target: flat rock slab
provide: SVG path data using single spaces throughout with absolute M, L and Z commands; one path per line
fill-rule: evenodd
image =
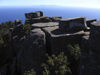
M 58 26 L 58 22 L 49 22 L 47 23 L 38 23 L 32 24 L 32 27 L 35 28 L 42 28 L 49 27 Z
M 53 37 L 54 37 L 67 36 L 67 37 L 70 36 L 78 35 L 85 34 L 85 32 L 84 31 L 74 32 L 73 33 L 69 32 L 64 32 L 59 29 L 59 26 L 54 26 L 56 27 L 47 27 L 42 29 L 47 32 Z
M 100 26 L 100 21 L 96 21 L 91 24 L 94 26 Z
M 66 51 L 67 49 L 67 44 L 73 42 L 77 42 L 81 39 L 78 38 L 80 38 L 84 35 L 84 31 L 82 31 L 74 33 L 64 33 L 61 31 L 60 31 L 58 26 L 54 26 L 56 27 L 49 27 L 43 28 L 44 33 L 45 31 L 46 37 L 46 41 L 47 43 L 46 44 L 48 49 L 52 51 L 50 52 L 56 53 L 54 54 L 61 52 L 62 51 Z
M 96 21 L 96 19 L 86 19 L 87 23 L 88 22 Z
M 92 22 L 96 21 L 96 19 L 86 19 L 86 23 L 88 27 L 90 27 Z

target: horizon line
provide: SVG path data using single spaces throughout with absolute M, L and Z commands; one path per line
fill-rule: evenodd
M 39 6 L 50 6 L 63 7 L 68 7 L 81 8 L 91 8 L 96 9 L 100 9 L 100 7 L 94 7 L 82 6 L 77 6 L 73 5 L 75 6 L 69 5 L 18 5 L 20 6 L 14 5 L 9 5 L 11 6 L 7 5 L 0 5 L 0 8 L 5 7 L 13 7 L 11 8 L 18 7 L 26 7 Z

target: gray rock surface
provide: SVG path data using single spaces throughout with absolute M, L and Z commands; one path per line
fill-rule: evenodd
M 94 19 L 86 19 L 86 23 L 89 28 L 91 24 L 91 23 L 98 20 Z
M 51 17 L 49 18 L 53 21 L 51 22 L 58 22 L 63 18 L 59 16 L 54 16 L 56 17 Z
M 40 23 L 43 22 L 41 23 L 47 22 L 51 22 L 50 18 L 47 16 L 40 16 L 42 17 L 32 18 L 31 20 L 31 24 L 36 23 Z
M 43 16 L 43 12 L 41 11 L 36 11 L 38 12 L 25 13 L 26 20 L 25 23 L 28 24 L 32 24 L 32 28 L 33 27 L 28 36 L 27 37 L 24 33 L 23 25 L 19 19 L 15 21 L 15 27 L 10 29 L 11 34 L 12 39 L 11 37 L 12 42 L 11 43 L 12 49 L 5 52 L 4 55 L 5 56 L 6 54 L 6 58 L 2 55 L 3 58 L 5 58 L 3 62 L 2 58 L 1 57 L 0 61 L 2 61 L 4 66 L 0 67 L 0 75 L 23 75 L 26 70 L 30 70 L 33 68 L 37 73 L 37 75 L 40 75 L 41 67 L 41 63 L 44 62 L 46 52 L 50 53 L 57 54 L 62 51 L 66 52 L 67 48 L 67 44 L 71 43 L 72 44 L 80 44 L 81 49 L 81 53 L 80 70 L 81 70 L 80 75 L 100 75 L 100 36 L 100 21 L 96 21 L 96 19 L 85 19 L 85 17 L 81 17 L 66 19 L 60 19 L 62 18 L 58 16 L 54 17 Z M 4 39 L 8 42 L 6 39 L 8 38 L 2 38 Z M 9 60 L 9 62 L 5 63 L 7 60 Z M 87 33 L 88 28 L 89 26 L 89 30 Z M 14 51 L 11 50 L 14 49 Z M 0 54 L 2 54 L 1 52 Z
M 35 28 L 40 28 L 51 27 L 58 26 L 59 23 L 57 22 L 49 22 L 47 23 L 38 23 L 32 24 L 32 28 L 34 29 Z
M 70 43 L 74 41 L 74 42 L 78 42 L 80 39 L 78 38 L 80 38 L 84 35 L 84 31 L 82 31 L 74 33 L 65 33 L 58 29 L 60 28 L 57 26 L 53 27 L 49 27 L 43 28 L 44 33 L 45 31 L 46 37 L 46 44 L 48 49 L 52 51 L 51 52 L 56 54 L 62 51 L 68 50 L 67 49 L 67 45 L 70 41 Z
M 91 33 L 87 32 L 86 32 L 84 36 L 82 38 L 81 45 L 80 49 L 81 47 L 81 53 L 80 60 L 81 58 L 80 65 L 80 75 L 87 75 L 87 70 L 88 72 L 87 65 L 88 61 L 89 63 L 88 59 L 89 61 L 89 47 L 90 49 L 89 42 L 89 34 Z
M 22 44 L 22 49 L 17 56 L 17 60 L 16 58 L 17 62 L 17 68 L 20 73 L 20 70 L 22 75 L 24 75 L 22 74 L 26 71 L 24 70 L 29 70 L 33 68 L 37 73 L 39 73 L 39 72 L 41 69 L 41 63 L 44 61 L 45 57 L 45 50 L 46 52 L 45 47 L 45 35 L 43 31 L 40 30 L 42 29 L 33 29 L 35 30 L 31 30 L 30 34 L 27 38 L 27 41 L 26 39 L 23 45 Z M 36 74 L 38 75 L 40 74 Z
M 28 19 L 36 18 L 39 17 L 43 16 L 43 12 L 41 11 L 35 11 L 37 12 L 25 13 L 25 17 Z
M 100 73 L 100 66 L 99 68 L 100 64 L 100 60 L 99 62 L 100 56 L 99 52 L 100 54 L 100 41 L 99 43 L 100 39 L 99 40 L 100 36 L 100 21 L 96 21 L 92 23 L 90 27 L 90 34 L 88 39 L 85 38 L 85 39 L 87 42 L 84 47 L 83 50 L 85 51 L 82 51 L 82 56 L 85 58 L 80 58 L 83 60 L 81 62 L 85 65 L 81 65 L 81 69 L 83 66 L 83 70 L 80 71 L 83 71 L 81 75 L 99 75 Z M 85 41 L 84 42 L 85 44 Z
M 86 27 L 86 22 L 85 17 L 76 17 L 76 18 L 62 19 L 60 20 L 59 25 L 60 30 L 64 31 L 65 32 L 71 32 L 72 31 L 73 32 L 83 30 L 85 30 L 87 26 Z
M 41 11 L 35 11 L 37 12 L 25 13 L 26 20 L 25 21 L 26 24 L 31 24 L 43 22 L 51 22 L 52 20 L 47 16 L 43 16 L 43 12 Z

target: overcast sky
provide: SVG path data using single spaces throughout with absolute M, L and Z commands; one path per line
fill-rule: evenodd
M 65 6 L 78 7 L 83 7 L 96 8 L 100 8 L 100 0 L 0 0 L 0 6 L 27 6 L 40 5 L 54 5 Z

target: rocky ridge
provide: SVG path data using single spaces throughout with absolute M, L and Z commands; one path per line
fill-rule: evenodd
M 40 63 L 44 61 L 45 59 L 45 52 L 57 54 L 62 51 L 63 51 L 66 53 L 67 48 L 68 47 L 64 46 L 70 43 L 79 44 L 81 49 L 81 53 L 80 70 L 80 75 L 98 75 L 100 74 L 99 69 L 100 71 L 100 60 L 99 62 L 100 57 L 99 53 L 100 51 L 99 40 L 100 42 L 99 36 L 100 38 L 100 21 L 96 21 L 96 19 L 87 19 L 84 17 L 79 17 L 67 19 L 62 19 L 62 17 L 56 16 L 58 17 L 53 17 L 43 16 L 43 12 L 41 11 L 36 11 L 38 12 L 25 13 L 25 15 L 26 19 L 25 24 L 29 24 L 33 27 L 32 28 L 26 38 L 23 28 L 23 23 L 22 25 L 21 20 L 16 20 L 15 23 L 15 27 L 12 29 L 11 30 L 12 43 L 14 44 L 12 46 L 16 51 L 13 53 L 16 54 L 11 60 L 12 61 L 8 63 L 10 64 L 6 64 L 0 68 L 0 75 L 23 75 L 25 70 L 26 70 L 30 69 L 34 67 L 34 68 L 38 73 L 37 75 L 39 75 L 39 72 L 41 70 Z M 9 69 L 9 73 L 8 71 Z

